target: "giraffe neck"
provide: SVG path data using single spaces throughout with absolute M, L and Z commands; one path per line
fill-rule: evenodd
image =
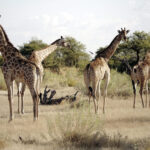
M 50 45 L 50 46 L 44 49 L 37 51 L 35 51 L 31 54 L 30 59 L 32 61 L 36 63 L 42 63 L 43 60 L 50 54 L 57 49 L 58 46 L 56 45 Z M 34 57 L 32 56 L 35 55 Z
M 25 59 L 25 57 L 23 57 L 19 51 L 20 50 L 18 50 L 10 43 L 8 43 L 6 47 L 5 45 L 1 50 L 1 53 L 4 60 L 5 61 L 12 59 L 15 57 L 19 57 Z
M 120 34 L 116 36 L 107 48 L 98 54 L 97 59 L 98 57 L 102 57 L 106 60 L 109 61 L 109 60 L 112 56 L 116 50 L 122 38 L 122 37 Z

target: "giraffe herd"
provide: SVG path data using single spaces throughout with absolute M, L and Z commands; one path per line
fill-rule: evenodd
M 2 68 L 2 70 L 6 84 L 8 93 L 9 108 L 10 112 L 10 116 L 9 120 L 12 121 L 13 119 L 13 109 L 12 105 L 13 101 L 13 84 L 15 80 L 18 90 L 18 113 L 20 113 L 20 95 L 21 97 L 21 113 L 24 113 L 23 105 L 24 93 L 26 85 L 27 85 L 30 91 L 32 97 L 33 103 L 33 119 L 36 120 L 38 119 L 38 109 L 39 99 L 40 85 L 42 81 L 43 77 L 43 73 L 44 69 L 43 70 L 42 62 L 45 58 L 59 47 L 59 46 L 68 47 L 69 45 L 63 37 L 57 40 L 50 44 L 47 48 L 37 51 L 33 51 L 29 59 L 26 59 L 13 45 L 10 41 L 5 31 L 0 24 L 0 51 L 2 55 L 4 62 Z M 110 44 L 110 45 L 97 55 L 97 57 L 93 60 L 85 67 L 84 72 L 84 79 L 86 87 L 88 92 L 89 98 L 89 104 L 92 96 L 94 104 L 95 112 L 96 114 L 99 109 L 99 102 L 101 93 L 100 89 L 101 81 L 104 80 L 103 101 L 103 114 L 105 111 L 105 102 L 107 93 L 107 89 L 110 79 L 110 69 L 108 65 L 108 62 L 116 50 L 121 40 L 125 40 L 129 30 L 123 29 L 119 30 L 117 35 Z M 143 97 L 142 95 L 144 86 L 146 85 L 146 100 L 145 107 L 147 104 L 148 86 L 148 80 L 150 77 L 150 53 L 148 53 L 142 63 L 141 62 L 132 69 L 131 75 L 132 83 L 134 91 L 134 100 L 133 107 L 135 107 L 136 91 L 136 83 L 140 83 L 140 94 L 142 102 L 142 106 L 144 107 Z M 150 101 L 149 106 L 150 108 Z

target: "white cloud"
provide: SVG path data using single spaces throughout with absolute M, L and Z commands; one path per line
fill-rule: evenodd
M 114 5 L 114 1 L 109 0 L 109 7 L 106 1 L 102 1 L 100 2 L 95 0 L 94 3 L 87 2 L 85 6 L 81 6 L 85 3 L 78 0 L 74 3 L 80 4 L 78 8 L 74 8 L 74 6 L 70 2 L 65 5 L 61 3 L 58 8 L 58 4 L 50 9 L 49 6 L 44 3 L 44 9 L 42 10 L 36 9 L 39 11 L 30 10 L 29 15 L 23 17 L 19 17 L 15 21 L 16 15 L 12 20 L 12 15 L 6 16 L 7 20 L 4 24 L 7 25 L 7 30 L 12 41 L 16 45 L 20 45 L 25 42 L 29 41 L 33 37 L 37 37 L 45 42 L 50 43 L 61 35 L 68 36 L 68 35 L 74 37 L 78 40 L 85 44 L 88 50 L 92 51 L 96 51 L 100 46 L 104 46 L 109 44 L 117 34 L 117 30 L 121 28 L 121 27 L 125 27 L 131 30 L 131 33 L 137 30 L 141 30 L 150 31 L 150 0 L 128 0 L 122 4 L 121 0 L 114 0 L 119 3 L 116 4 L 118 5 Z M 23 14 L 27 14 L 28 12 L 25 11 L 26 8 L 22 6 L 22 13 L 21 11 L 20 16 Z M 109 10 L 106 8 L 104 10 L 104 6 L 109 8 Z

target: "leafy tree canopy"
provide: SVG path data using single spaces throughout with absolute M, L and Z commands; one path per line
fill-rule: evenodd
M 78 41 L 72 37 L 66 37 L 66 41 L 70 43 L 70 48 L 63 47 L 61 48 L 57 48 L 57 50 L 52 53 L 45 59 L 43 63 L 44 67 L 48 68 L 48 67 L 52 68 L 55 67 L 66 66 L 70 67 L 73 66 L 78 67 L 82 70 L 89 61 L 90 60 L 90 56 L 85 52 L 85 45 Z M 44 48 L 48 46 L 48 45 L 41 40 L 35 39 L 35 38 L 28 42 L 23 44 L 25 45 L 21 46 L 20 47 L 20 52 L 24 55 L 28 57 L 29 57 L 34 50 L 39 50 Z
M 39 40 L 36 38 L 32 38 L 28 43 L 24 43 L 23 46 L 21 46 L 19 47 L 20 51 L 22 54 L 23 55 L 27 57 L 28 58 L 34 50 L 39 50 L 44 48 L 48 46 L 48 45 L 41 40 Z

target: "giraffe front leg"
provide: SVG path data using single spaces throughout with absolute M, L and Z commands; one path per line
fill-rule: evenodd
M 107 71 L 105 74 L 105 79 L 104 90 L 103 95 L 104 93 L 103 98 L 103 115 L 105 112 L 105 103 L 107 94 L 107 90 L 110 79 L 110 71 Z
M 134 81 L 132 79 L 132 84 L 134 97 L 133 104 L 133 108 L 135 108 L 136 95 L 136 85 Z
M 14 116 L 13 115 L 13 109 L 12 105 L 13 103 L 12 94 L 12 90 L 11 85 L 7 85 L 8 93 L 8 99 L 9 103 L 10 115 L 9 122 L 13 120 Z

